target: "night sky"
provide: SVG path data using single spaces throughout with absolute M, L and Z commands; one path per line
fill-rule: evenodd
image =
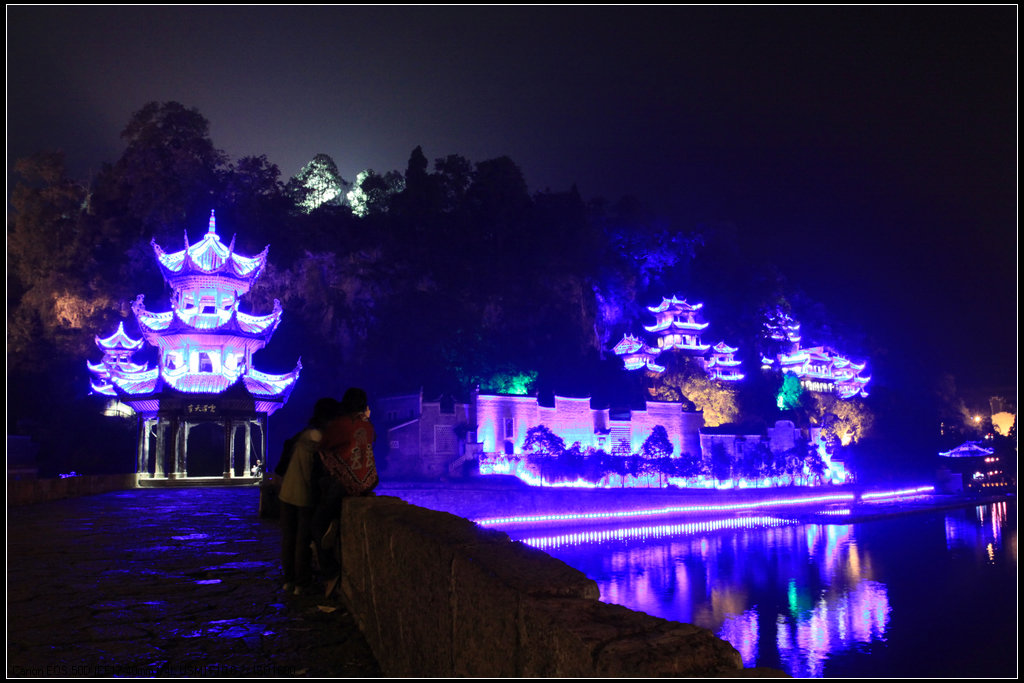
M 289 178 L 317 153 L 329 153 L 349 182 L 363 169 L 404 170 L 411 150 L 419 144 L 429 160 L 455 153 L 477 162 L 506 154 L 521 167 L 532 191 L 565 191 L 575 184 L 584 199 L 633 194 L 685 233 L 704 223 L 733 223 L 739 239 L 774 262 L 797 284 L 850 324 L 861 327 L 889 352 L 875 367 L 893 378 L 912 363 L 952 372 L 963 389 L 1015 396 L 1017 378 L 1016 7 L 343 7 L 7 7 L 7 173 L 17 158 L 38 151 L 62 149 L 74 174 L 83 180 L 123 151 L 119 134 L 134 112 L 150 101 L 180 101 L 210 120 L 212 141 L 233 158 L 264 154 Z

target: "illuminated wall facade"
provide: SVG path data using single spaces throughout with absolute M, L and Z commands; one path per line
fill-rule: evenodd
M 527 431 L 532 427 L 544 425 L 564 440 L 568 447 L 578 441 L 583 449 L 592 448 L 612 453 L 624 440 L 630 453 L 637 452 L 656 426 L 664 426 L 673 445 L 673 454 L 700 453 L 699 431 L 703 421 L 701 413 L 684 411 L 680 403 L 654 402 L 648 401 L 644 410 L 631 411 L 623 415 L 612 416 L 608 408 L 592 408 L 590 398 L 555 397 L 553 406 L 541 406 L 536 397 L 477 394 L 474 398 L 478 440 L 481 452 L 512 455 L 522 453 Z

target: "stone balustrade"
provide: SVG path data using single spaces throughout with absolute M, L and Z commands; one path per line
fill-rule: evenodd
M 342 515 L 343 596 L 387 676 L 558 677 L 698 676 L 777 675 L 781 672 L 743 669 L 740 655 L 731 645 L 704 628 L 670 621 L 599 601 L 597 584 L 580 572 L 541 551 L 511 540 L 505 533 L 482 528 L 461 517 L 408 504 L 397 498 L 381 496 L 346 499 Z

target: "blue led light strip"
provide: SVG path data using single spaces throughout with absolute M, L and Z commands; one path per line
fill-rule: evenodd
M 494 526 L 514 524 L 531 524 L 549 522 L 620 519 L 668 514 L 688 513 L 729 512 L 749 509 L 820 503 L 849 502 L 854 500 L 854 495 L 850 493 L 801 498 L 783 499 L 774 499 L 748 502 L 712 505 L 673 506 L 650 509 L 628 510 L 576 513 L 486 518 L 474 520 L 479 526 Z

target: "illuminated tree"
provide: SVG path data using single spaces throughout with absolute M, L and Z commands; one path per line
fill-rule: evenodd
M 556 434 L 549 428 L 542 424 L 528 429 L 523 447 L 524 451 L 532 453 L 544 454 L 552 456 L 557 456 L 563 453 L 566 447 L 563 439 Z
M 481 388 L 484 392 L 510 395 L 528 395 L 535 384 L 537 377 L 537 371 L 520 371 L 510 365 L 494 373 L 481 383 Z
M 697 360 L 673 352 L 662 356 L 669 355 L 670 359 L 666 365 L 666 371 L 659 374 L 649 373 L 653 383 L 649 390 L 650 395 L 660 401 L 678 402 L 685 399 L 694 405 L 695 409 L 703 412 L 705 426 L 716 426 L 737 421 L 740 414 L 738 396 L 735 389 L 727 384 L 709 379 Z
M 777 405 L 780 410 L 799 410 L 802 406 L 801 401 L 801 397 L 804 392 L 799 379 L 796 375 L 787 373 L 783 375 L 782 383 L 777 394 Z
M 813 394 L 812 412 L 814 420 L 821 426 L 826 438 L 833 438 L 843 447 L 859 442 L 871 433 L 875 420 L 874 415 L 863 399 L 841 399 L 831 394 Z
M 322 205 L 339 206 L 344 202 L 346 188 L 350 185 L 341 176 L 333 159 L 327 154 L 319 153 L 298 172 L 288 183 L 288 192 L 297 207 L 304 213 L 311 213 Z
M 371 169 L 367 169 L 358 174 L 352 190 L 347 193 L 346 198 L 352 211 L 356 216 L 363 217 L 376 214 L 382 214 L 388 211 L 391 198 L 403 191 L 405 187 L 405 178 L 396 171 L 391 171 L 381 176 Z
M 16 277 L 22 287 L 28 288 L 43 275 L 55 272 L 70 273 L 80 271 L 83 254 L 89 253 L 89 241 L 82 232 L 81 211 L 87 190 L 66 175 L 63 153 L 45 153 L 18 160 L 13 171 L 18 178 L 11 197 L 12 214 L 9 223 L 7 245 L 9 293 L 12 277 Z
M 650 434 L 641 446 L 640 453 L 645 459 L 652 460 L 671 457 L 674 447 L 670 440 L 666 429 L 661 425 L 656 425 Z

